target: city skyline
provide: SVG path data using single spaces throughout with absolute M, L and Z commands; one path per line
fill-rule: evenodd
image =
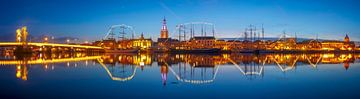
M 216 38 L 227 38 L 237 36 L 242 36 L 242 33 L 247 26 L 251 24 L 258 26 L 264 25 L 266 37 L 279 37 L 285 30 L 291 37 L 296 33 L 299 38 L 315 38 L 317 33 L 321 39 L 342 40 L 346 33 L 355 41 L 360 41 L 359 28 L 360 23 L 358 9 L 357 5 L 359 1 L 329 1 L 325 0 L 313 1 L 287 1 L 283 0 L 275 1 L 264 1 L 260 0 L 244 1 L 233 1 L 229 0 L 223 1 L 212 0 L 208 1 L 165 1 L 161 0 L 155 1 L 111 1 L 107 2 L 99 1 L 90 1 L 85 3 L 80 1 L 32 1 L 22 0 L 20 1 L 3 1 L 1 8 L 4 16 L 0 17 L 3 20 L 0 25 L 1 34 L 5 34 L 0 38 L 3 40 L 12 40 L 15 36 L 15 29 L 24 26 L 28 26 L 29 33 L 36 36 L 43 35 L 49 35 L 59 37 L 63 37 L 68 36 L 73 37 L 77 37 L 83 40 L 99 40 L 105 36 L 110 26 L 118 24 L 126 24 L 134 27 L 137 36 L 138 38 L 143 31 L 146 38 L 150 37 L 154 40 L 160 36 L 161 22 L 164 16 L 166 17 L 169 31 L 169 37 L 175 38 L 176 34 L 174 33 L 176 24 L 201 21 L 214 23 L 216 27 Z M 10 8 L 13 6 L 19 6 L 15 8 Z
M 0 81 L 0 98 L 51 98 L 69 99 L 94 98 L 131 98 L 135 99 L 158 98 L 185 99 L 268 98 L 272 99 L 293 98 L 354 98 L 359 97 L 360 85 L 360 8 L 360 0 L 0 0 Z

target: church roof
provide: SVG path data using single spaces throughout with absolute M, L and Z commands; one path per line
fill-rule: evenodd
M 346 34 L 345 39 L 349 39 L 348 34 Z

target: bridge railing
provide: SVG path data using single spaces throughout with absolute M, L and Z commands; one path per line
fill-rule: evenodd
M 27 44 L 29 45 L 27 46 L 45 46 L 60 47 L 69 47 L 80 48 L 95 49 L 104 49 L 101 47 L 96 46 L 80 45 L 75 45 L 65 44 L 49 43 L 40 43 L 32 42 Z M 0 42 L 0 46 L 20 46 L 23 45 L 19 42 Z

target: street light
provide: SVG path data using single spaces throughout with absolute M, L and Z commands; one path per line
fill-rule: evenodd
M 67 39 L 66 42 L 69 43 L 70 41 L 70 39 Z
M 44 42 L 47 43 L 48 41 L 48 37 L 44 37 Z

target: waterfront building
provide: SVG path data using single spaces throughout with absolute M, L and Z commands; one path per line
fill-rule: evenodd
M 134 41 L 130 39 L 126 39 L 124 40 L 118 41 L 118 47 L 116 48 L 121 49 L 133 49 L 132 41 Z
M 282 38 L 280 39 L 275 41 L 267 47 L 269 48 L 267 49 L 274 50 L 282 50 L 280 51 L 287 50 L 294 50 L 296 47 L 296 38 Z
M 99 45 L 105 49 L 108 50 L 113 50 L 117 47 L 115 46 L 117 43 L 115 39 L 109 39 L 107 40 L 102 40 L 101 43 L 97 44 Z
M 313 51 L 317 50 L 321 50 L 322 46 L 320 41 L 316 40 L 305 40 L 301 42 L 299 42 L 297 43 L 296 48 L 298 50 L 313 50 Z
M 184 49 L 188 50 L 197 49 L 207 49 L 216 48 L 216 41 L 215 37 L 209 36 L 196 36 L 187 41 L 182 41 L 176 44 L 176 46 L 174 46 L 174 49 Z
M 160 31 L 160 38 L 157 39 L 157 43 L 154 44 L 154 48 L 156 49 L 153 49 L 157 52 L 168 52 L 170 48 L 175 47 L 175 44 L 176 46 L 179 42 L 178 40 L 170 38 L 169 35 L 168 29 L 166 23 L 167 25 L 166 20 L 164 16 L 162 27 Z
M 215 41 L 216 41 L 215 37 L 211 36 L 201 36 L 199 37 L 195 37 L 191 38 L 189 42 L 190 42 L 191 49 L 192 48 L 198 49 L 205 48 L 214 48 L 215 46 Z
M 247 40 L 239 41 L 241 40 L 221 40 L 217 39 L 213 36 L 191 36 L 189 40 L 180 41 L 176 39 L 172 39 L 168 37 L 168 32 L 166 24 L 166 20 L 164 17 L 162 27 L 160 31 L 160 36 L 154 44 L 150 38 L 146 39 L 141 33 L 141 37 L 136 39 L 127 39 L 116 42 L 112 39 L 108 40 L 104 40 L 101 42 L 95 42 L 93 45 L 102 46 L 106 49 L 131 49 L 150 50 L 156 52 L 170 52 L 189 53 L 203 53 L 232 52 L 293 52 L 330 51 L 354 51 L 357 49 L 354 42 L 350 40 L 348 35 L 345 36 L 343 41 L 335 40 L 325 40 L 321 41 L 317 40 L 306 40 L 298 42 L 296 37 L 283 37 L 279 39 L 274 41 L 268 40 L 257 40 L 253 41 Z
M 224 50 L 229 50 L 233 52 L 239 51 L 245 48 L 244 44 L 245 46 L 244 42 L 243 42 L 239 40 L 229 40 L 225 42 L 226 47 L 222 48 Z M 221 49 L 221 45 L 225 45 L 221 43 L 223 42 L 217 42 L 217 43 Z
M 141 37 L 137 39 L 125 39 L 117 41 L 115 39 L 111 39 L 99 41 L 95 41 L 92 45 L 99 46 L 103 47 L 105 50 L 117 50 L 115 49 L 121 50 L 134 49 L 147 50 L 151 49 L 153 41 L 149 38 L 144 38 L 143 34 L 141 34 Z
M 257 40 L 253 43 L 255 44 L 253 45 L 256 50 L 265 50 L 266 48 L 266 42 L 265 42 L 261 40 Z
M 219 48 L 223 50 L 229 50 L 229 47 L 228 43 L 224 40 L 215 40 L 215 48 Z
M 143 33 L 142 33 L 140 38 L 138 39 L 134 39 L 131 41 L 132 47 L 140 48 L 142 50 L 147 50 L 151 49 L 152 45 L 152 41 L 151 38 L 144 38 Z
M 334 51 L 338 51 L 343 50 L 351 51 L 355 49 L 355 43 L 350 41 L 350 39 L 347 34 L 344 39 L 344 41 L 332 40 L 326 40 L 321 42 L 322 48 L 322 50 Z

